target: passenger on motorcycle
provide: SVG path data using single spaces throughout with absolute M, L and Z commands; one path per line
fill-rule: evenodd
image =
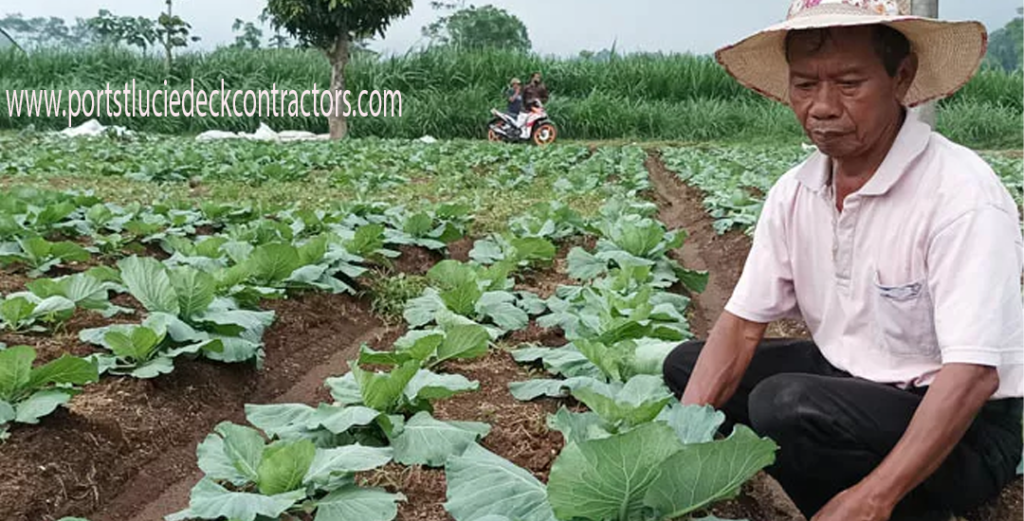
M 517 78 L 513 78 L 510 82 L 510 87 L 506 93 L 508 104 L 507 113 L 513 118 L 515 118 L 516 126 L 521 129 L 529 114 L 524 111 L 523 95 L 520 80 Z

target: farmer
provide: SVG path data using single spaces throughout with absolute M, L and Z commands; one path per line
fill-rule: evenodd
M 986 33 L 978 22 L 952 23 L 901 15 L 896 0 L 796 0 L 786 20 L 716 53 L 717 60 L 742 84 L 770 98 L 788 104 L 819 151 L 784 175 L 768 193 L 740 281 L 705 342 L 687 342 L 676 348 L 664 362 L 665 381 L 684 404 L 711 405 L 780 445 L 769 470 L 808 519 L 815 521 L 944 520 L 995 497 L 1012 480 L 1021 457 L 1024 332 L 1021 285 L 1022 243 L 1017 206 L 990 168 L 975 153 L 942 137 L 908 113 L 908 108 L 955 92 L 973 75 L 985 51 Z M 768 323 L 789 316 L 803 318 L 814 340 L 762 340 Z

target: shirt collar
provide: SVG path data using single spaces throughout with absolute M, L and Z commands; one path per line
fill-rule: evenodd
M 904 122 L 892 146 L 876 172 L 857 193 L 864 195 L 883 195 L 903 176 L 911 163 L 926 149 L 932 131 L 928 125 L 919 121 L 908 113 Z M 814 192 L 819 192 L 830 184 L 832 171 L 832 160 L 817 150 L 796 173 L 797 180 Z

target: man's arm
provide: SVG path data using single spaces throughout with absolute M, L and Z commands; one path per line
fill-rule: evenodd
M 996 368 L 978 365 L 953 363 L 945 365 L 934 380 L 901 439 L 880 465 L 857 485 L 836 497 L 817 514 L 812 521 L 848 521 L 888 519 L 898 502 L 936 470 L 950 453 L 968 429 L 980 409 L 998 388 L 999 380 Z
M 753 322 L 724 311 L 718 319 L 702 349 L 692 375 L 680 401 L 684 404 L 711 405 L 717 409 L 722 407 L 733 395 L 750 363 L 757 346 L 763 337 L 768 324 Z

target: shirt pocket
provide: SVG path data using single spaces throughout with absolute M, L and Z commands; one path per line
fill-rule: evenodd
M 933 359 L 939 357 L 939 349 L 934 327 L 932 301 L 926 280 L 922 279 L 912 282 L 894 285 L 882 285 L 876 270 L 872 291 L 875 340 L 879 347 L 894 356 Z

